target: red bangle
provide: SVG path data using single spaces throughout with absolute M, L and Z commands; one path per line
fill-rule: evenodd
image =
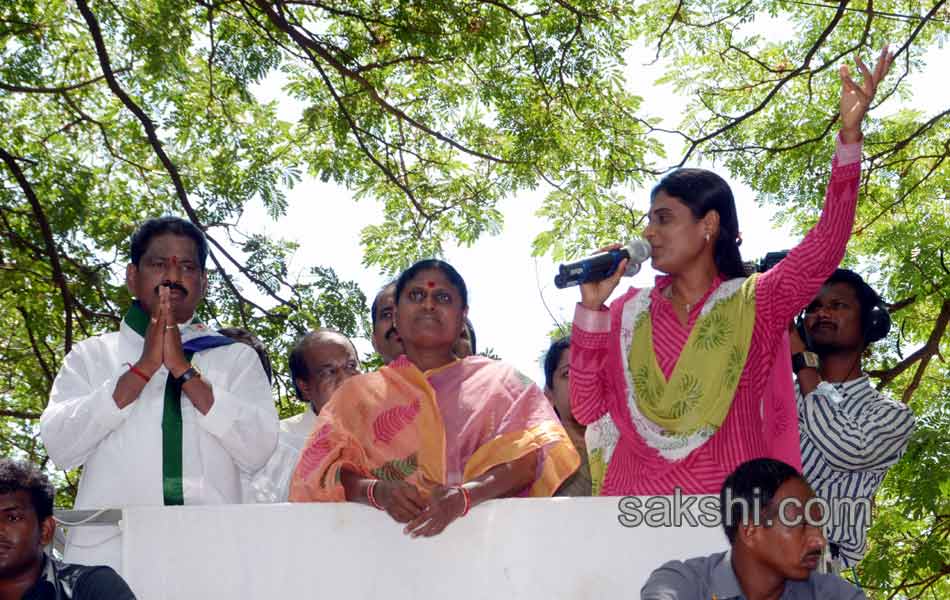
M 147 383 L 150 381 L 150 377 L 142 371 L 130 363 L 125 363 L 128 367 L 131 372 L 135 374 L 141 378 Z
M 382 506 L 376 501 L 374 492 L 376 484 L 378 483 L 378 480 L 373 480 L 369 485 L 366 492 L 367 498 L 371 506 L 379 510 L 384 510 Z
M 471 499 L 470 492 L 465 488 L 461 485 L 455 487 L 462 493 L 464 501 L 464 509 L 461 515 L 459 515 L 463 517 L 467 515 L 471 507 Z

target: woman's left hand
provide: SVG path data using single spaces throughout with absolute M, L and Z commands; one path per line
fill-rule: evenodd
M 856 63 L 863 76 L 860 86 L 851 78 L 848 66 L 843 66 L 838 70 L 842 81 L 842 90 L 840 104 L 841 126 L 842 135 L 853 139 L 845 139 L 845 143 L 852 143 L 861 140 L 861 124 L 874 98 L 878 84 L 886 76 L 894 57 L 890 52 L 889 48 L 885 46 L 880 55 L 872 73 L 859 57 L 855 56 Z
M 466 504 L 463 493 L 456 487 L 437 486 L 431 493 L 428 504 L 416 518 L 408 523 L 404 531 L 412 537 L 429 537 L 439 534 L 452 522 L 463 514 Z

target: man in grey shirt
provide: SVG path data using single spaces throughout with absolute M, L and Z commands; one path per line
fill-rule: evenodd
M 742 463 L 725 481 L 720 492 L 720 517 L 732 550 L 709 556 L 669 562 L 653 572 L 641 591 L 641 600 L 724 600 L 732 598 L 755 600 L 858 600 L 867 598 L 861 590 L 837 576 L 815 573 L 826 542 L 822 529 L 825 508 L 807 483 L 793 467 L 773 459 L 761 458 Z

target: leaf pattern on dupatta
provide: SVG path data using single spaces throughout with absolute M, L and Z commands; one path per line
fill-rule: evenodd
M 649 371 L 647 367 L 640 367 L 632 377 L 636 393 L 641 401 L 655 408 L 660 398 L 660 390 L 651 380 Z
M 393 407 L 382 412 L 378 415 L 373 424 L 374 442 L 387 444 L 390 443 L 396 436 L 401 431 L 410 424 L 419 412 L 421 403 L 417 400 L 410 405 L 404 405 Z
M 729 356 L 722 378 L 722 386 L 728 389 L 735 389 L 745 364 L 746 357 L 738 345 L 733 345 L 730 351 Z
M 370 471 L 377 479 L 390 481 L 403 480 L 409 477 L 418 469 L 417 454 L 413 454 L 404 459 L 395 459 L 390 461 L 375 469 Z
M 696 344 L 701 349 L 707 351 L 715 350 L 726 342 L 732 334 L 733 327 L 731 322 L 722 312 L 714 310 L 704 318 L 697 322 L 697 327 Z
M 314 438 L 313 442 L 309 444 L 302 453 L 297 467 L 297 471 L 301 477 L 305 478 L 312 472 L 317 469 L 330 451 L 332 447 L 332 443 L 329 435 L 332 429 L 331 424 L 324 424 Z
M 681 418 L 696 406 L 702 398 L 703 394 L 702 384 L 699 378 L 686 372 L 681 380 L 678 392 L 678 396 L 671 408 L 673 418 Z

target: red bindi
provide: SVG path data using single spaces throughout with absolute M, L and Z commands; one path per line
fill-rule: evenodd
M 427 281 L 427 287 L 429 288 L 433 288 L 435 287 L 435 283 L 432 281 Z
M 177 266 L 178 262 L 177 256 L 174 255 L 170 257 L 170 259 L 172 266 Z

